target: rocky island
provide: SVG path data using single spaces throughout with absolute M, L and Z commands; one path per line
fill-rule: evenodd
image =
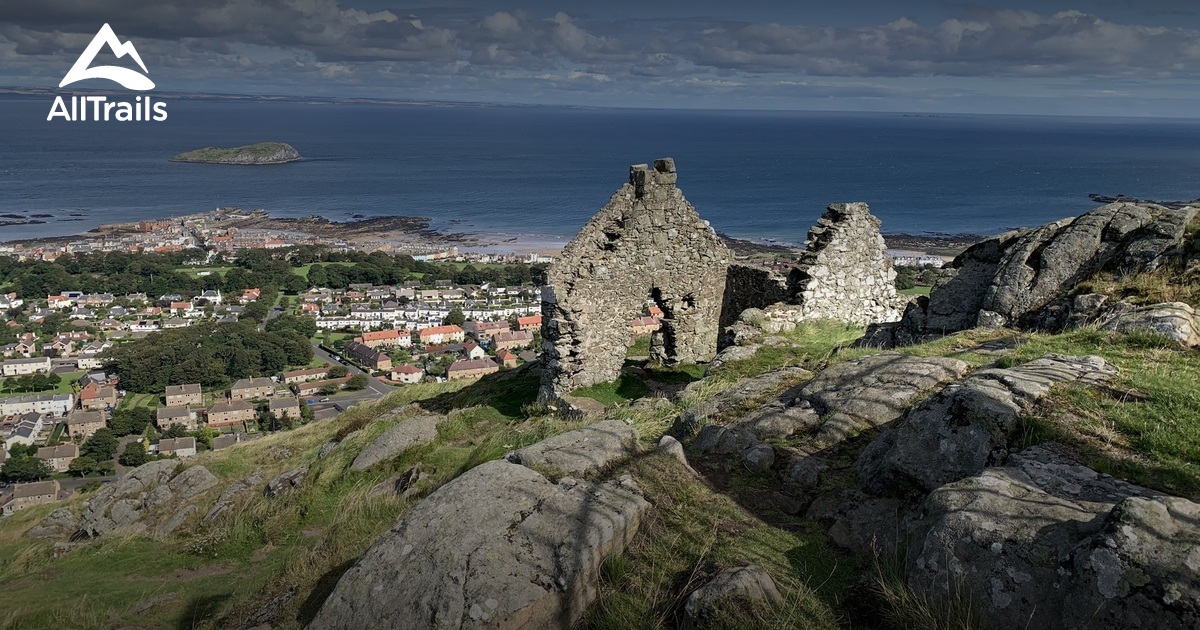
M 259 165 L 280 164 L 302 160 L 302 157 L 295 148 L 286 143 L 276 142 L 264 142 L 232 148 L 207 147 L 179 154 L 168 160 L 174 162 L 238 165 Z

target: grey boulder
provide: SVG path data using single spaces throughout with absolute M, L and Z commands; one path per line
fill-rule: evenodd
M 532 469 L 505 461 L 490 461 L 471 470 L 429 495 L 382 537 L 342 576 L 310 625 L 311 630 L 339 628 L 518 628 L 571 627 L 597 597 L 595 585 L 603 558 L 624 549 L 635 533 L 644 513 L 650 508 L 635 483 L 627 477 L 597 484 L 565 478 L 554 484 Z
M 412 448 L 433 442 L 437 437 L 437 427 L 445 417 L 424 415 L 407 419 L 388 429 L 362 450 L 351 465 L 352 470 L 366 470 L 379 463 L 391 459 Z
M 623 460 L 637 452 L 638 433 L 636 429 L 616 419 L 593 424 L 584 428 L 554 436 L 532 445 L 507 454 L 505 458 L 510 462 L 567 475 L 585 475 L 598 472 L 619 461 Z

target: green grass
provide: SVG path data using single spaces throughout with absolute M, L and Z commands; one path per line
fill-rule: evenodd
M 591 398 L 600 402 L 606 406 L 611 407 L 627 403 L 650 393 L 650 389 L 641 378 L 633 375 L 625 374 L 616 381 L 602 383 L 577 389 L 572 392 L 572 396 Z
M 1107 388 L 1072 386 L 1059 388 L 1044 407 L 1042 417 L 1029 420 L 1027 442 L 1061 440 L 1075 447 L 1091 467 L 1149 487 L 1200 500 L 1200 389 L 1196 383 L 1200 370 L 1200 353 L 1169 347 L 1159 339 L 1142 336 L 1115 335 L 1088 328 L 1060 335 L 1030 335 L 1004 364 L 1022 362 L 1051 353 L 1101 356 L 1122 370 L 1113 385 Z
M 584 623 L 586 629 L 675 628 L 673 616 L 683 604 L 681 596 L 720 568 L 757 564 L 771 574 L 785 600 L 782 605 L 751 610 L 727 611 L 706 628 L 838 628 L 838 623 L 832 604 L 840 591 L 853 579 L 853 564 L 837 556 L 827 545 L 822 534 L 810 528 L 790 531 L 764 524 L 725 495 L 712 491 L 667 454 L 640 457 L 627 468 L 655 508 L 626 553 L 607 559 L 602 566 L 601 596 Z
M 73 393 L 75 382 L 85 374 L 84 370 L 66 373 L 60 373 L 61 380 L 59 384 L 52 389 L 42 390 L 34 392 L 17 392 L 0 394 L 4 396 L 15 395 L 52 394 Z M 0 379 L 0 390 L 4 390 L 4 382 L 10 379 Z M 17 377 L 10 377 L 15 384 Z
M 649 356 L 651 343 L 651 335 L 636 336 L 632 345 L 627 350 L 626 356 L 628 358 Z
M 899 290 L 900 294 L 908 296 L 927 296 L 930 294 L 932 287 L 928 286 L 915 286 L 908 289 Z

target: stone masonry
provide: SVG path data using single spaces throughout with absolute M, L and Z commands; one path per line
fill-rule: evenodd
M 862 325 L 899 320 L 908 299 L 898 294 L 895 288 L 895 272 L 886 256 L 886 245 L 880 230 L 881 221 L 871 214 L 866 203 L 833 204 L 809 232 L 806 250 L 788 280 L 793 302 L 802 308 L 802 319 L 826 319 L 856 323 Z
M 652 336 L 651 357 L 665 364 L 710 360 L 716 352 L 720 313 L 731 252 L 706 221 L 702 220 L 676 186 L 677 175 L 673 158 L 656 159 L 652 169 L 645 164 L 630 166 L 629 183 L 622 186 L 562 252 L 561 258 L 551 267 L 543 294 L 543 399 L 559 398 L 577 388 L 618 379 L 631 338 L 630 319 L 641 315 L 648 296 L 663 310 L 662 328 Z
M 865 325 L 899 321 L 909 299 L 895 290 L 895 273 L 886 255 L 886 246 L 880 231 L 880 222 L 864 203 L 832 204 L 809 233 L 805 251 L 787 277 L 756 268 L 734 265 L 729 268 L 722 320 L 722 330 L 733 326 L 742 312 L 748 308 L 763 309 L 755 314 L 788 328 L 801 320 L 833 320 Z M 733 339 L 727 336 L 722 343 L 730 343 Z

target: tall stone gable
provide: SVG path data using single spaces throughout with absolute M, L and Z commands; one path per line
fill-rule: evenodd
M 559 397 L 581 387 L 618 379 L 631 339 L 631 319 L 640 316 L 649 295 L 664 312 L 661 329 L 652 336 L 651 357 L 665 364 L 711 360 L 717 349 L 720 311 L 731 252 L 708 224 L 697 213 L 676 186 L 677 174 L 673 158 L 656 159 L 652 169 L 645 164 L 630 166 L 629 181 L 614 194 L 607 205 L 587 223 L 549 270 L 547 283 L 543 288 L 543 399 Z

